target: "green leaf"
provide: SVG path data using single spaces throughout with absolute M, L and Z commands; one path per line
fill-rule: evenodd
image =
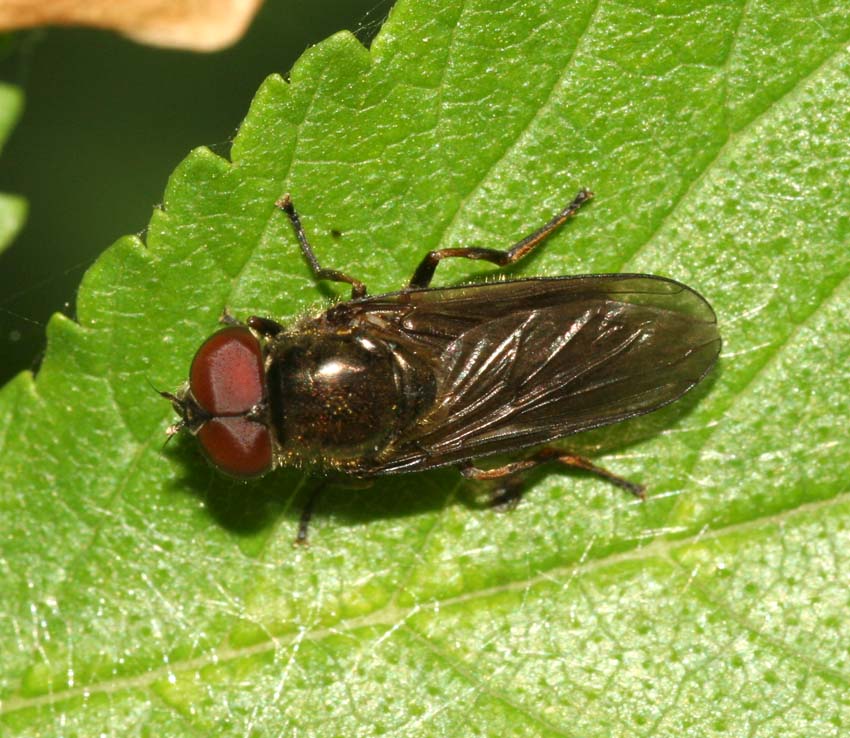
M 21 197 L 0 192 L 0 253 L 9 246 L 20 229 L 23 225 L 27 213 L 26 201 Z M 20 115 L 23 103 L 22 96 L 19 89 L 11 85 L 0 83 L 0 151 Z
M 143 242 L 128 236 L 107 250 L 78 290 L 77 323 L 57 315 L 48 326 L 48 354 L 36 380 L 24 373 L 0 391 L 0 501 L 2 518 L 0 642 L 0 726 L 4 735 L 293 735 L 826 736 L 846 734 L 850 722 L 850 521 L 848 417 L 850 413 L 850 188 L 850 9 L 842 2 L 669 3 L 524 2 L 425 0 L 398 4 L 369 52 L 342 33 L 307 51 L 286 82 L 274 75 L 261 87 L 227 161 L 201 148 L 179 165 Z M 398 288 L 427 249 L 468 244 L 506 246 L 546 219 L 581 186 L 593 187 L 598 199 L 513 273 L 554 274 L 630 270 L 670 275 L 698 288 L 718 309 L 725 353 L 713 378 L 681 402 L 645 418 L 572 439 L 571 447 L 599 455 L 605 466 L 651 487 L 645 505 L 579 473 L 542 475 L 517 510 L 504 516 L 473 508 L 454 470 L 380 480 L 369 490 L 331 489 L 319 505 L 309 550 L 291 548 L 299 510 L 311 485 L 297 470 L 278 472 L 256 484 L 229 482 L 211 471 L 189 441 L 161 447 L 172 412 L 149 386 L 174 389 L 223 308 L 290 319 L 327 303 L 328 289 L 315 283 L 274 200 L 291 191 L 322 262 L 363 278 L 374 293 Z M 446 284 L 493 269 L 464 262 L 440 265 L 437 280 Z

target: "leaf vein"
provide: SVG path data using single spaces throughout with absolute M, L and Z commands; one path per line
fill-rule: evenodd
M 509 141 L 502 151 L 491 163 L 481 175 L 478 180 L 458 202 L 456 209 L 443 228 L 435 249 L 443 248 L 447 238 L 458 222 L 462 212 L 484 183 L 491 178 L 492 174 L 495 170 L 519 144 L 532 127 L 552 105 L 556 94 L 573 65 L 580 48 L 582 41 L 594 23 L 601 5 L 601 0 L 597 0 L 592 11 L 588 16 L 588 21 L 579 33 L 573 52 L 567 60 L 560 76 L 556 79 L 543 103 L 536 108 L 533 114 L 513 138 Z
M 17 711 L 55 704 L 67 700 L 99 693 L 113 693 L 146 687 L 178 673 L 199 671 L 205 667 L 267 653 L 297 639 L 316 641 L 379 626 L 392 627 L 409 618 L 413 612 L 427 613 L 429 608 L 438 606 L 442 610 L 472 602 L 480 602 L 507 592 L 526 591 L 536 586 L 550 584 L 559 577 L 570 579 L 576 571 L 586 575 L 620 563 L 658 559 L 666 561 L 677 551 L 693 546 L 696 541 L 713 540 L 730 534 L 743 533 L 764 525 L 777 524 L 805 515 L 850 503 L 850 488 L 833 498 L 803 505 L 767 516 L 725 526 L 677 540 L 657 539 L 639 548 L 595 558 L 591 557 L 536 573 L 531 576 L 476 590 L 403 608 L 384 606 L 370 613 L 311 630 L 294 632 L 287 638 L 280 636 L 246 646 L 221 646 L 195 658 L 175 659 L 168 664 L 128 677 L 120 677 L 64 689 L 37 696 L 23 696 L 18 692 L 0 703 L 0 716 Z

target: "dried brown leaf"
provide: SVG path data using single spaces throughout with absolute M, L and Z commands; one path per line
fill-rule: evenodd
M 197 51 L 215 51 L 233 44 L 241 38 L 263 0 L 134 0 L 125 0 L 117 3 L 112 0 L 7 0 L 0 5 L 0 30 L 11 30 L 49 25 L 79 25 L 115 30 L 137 41 L 153 45 L 190 49 Z

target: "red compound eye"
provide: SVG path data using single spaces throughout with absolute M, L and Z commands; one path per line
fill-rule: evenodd
M 206 454 L 212 463 L 225 473 L 239 477 L 261 476 L 272 467 L 272 448 L 270 432 L 264 424 L 243 416 L 264 399 L 264 377 L 261 347 L 251 331 L 244 327 L 229 327 L 219 331 L 205 341 L 194 357 L 190 372 L 190 384 L 192 395 L 199 406 L 212 416 L 198 431 L 197 435 Z
M 262 354 L 258 341 L 248 329 L 243 327 L 229 327 L 219 331 L 206 340 L 194 357 L 190 372 L 190 385 L 193 396 L 202 409 L 214 416 L 244 413 L 263 399 L 263 377 Z
M 222 471 L 235 477 L 250 477 L 262 475 L 271 469 L 272 455 L 270 433 L 266 426 L 239 416 L 233 417 L 215 417 L 206 422 L 199 430 L 197 436 L 209 460 Z

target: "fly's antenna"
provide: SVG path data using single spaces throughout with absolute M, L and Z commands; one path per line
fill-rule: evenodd
M 170 401 L 175 410 L 182 417 L 179 421 L 170 425 L 166 430 L 166 440 L 163 447 L 170 441 L 172 437 L 180 432 L 187 425 L 186 412 L 186 404 L 185 400 L 170 392 L 159 390 L 148 380 L 148 382 L 157 393 L 162 397 Z

